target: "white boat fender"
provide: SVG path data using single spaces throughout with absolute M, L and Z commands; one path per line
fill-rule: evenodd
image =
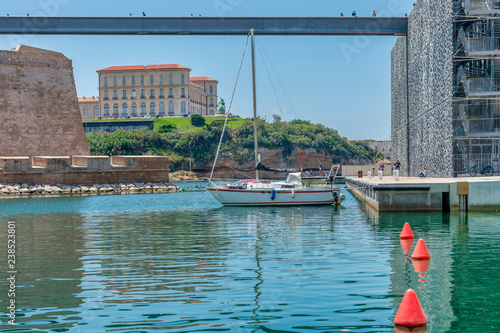
M 272 189 L 270 193 L 271 193 L 271 200 L 274 200 L 276 196 L 276 192 L 275 189 Z
M 292 195 L 292 198 L 295 198 L 295 189 L 292 189 L 292 193 L 291 191 Z

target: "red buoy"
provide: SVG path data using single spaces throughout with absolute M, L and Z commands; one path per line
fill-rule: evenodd
M 430 255 L 425 243 L 423 239 L 419 239 L 412 254 L 412 259 L 420 259 L 418 260 L 426 259 L 430 259 Z
M 427 324 L 427 319 L 425 314 L 422 308 L 415 292 L 413 289 L 408 289 L 405 293 L 402 301 L 395 317 L 394 322 L 397 325 L 405 327 L 416 327 L 423 326 Z
M 403 239 L 413 239 L 414 237 L 414 235 L 411 228 L 409 223 L 407 221 L 404 226 L 400 235 L 400 238 Z

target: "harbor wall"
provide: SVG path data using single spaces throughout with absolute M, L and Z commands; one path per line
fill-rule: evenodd
M 429 174 L 439 177 L 452 177 L 452 54 L 452 32 L 452 0 L 419 0 L 415 4 L 408 20 L 408 37 L 399 37 L 395 44 L 391 53 L 391 111 L 392 157 L 393 161 L 401 160 L 401 176 L 415 176 L 419 169 L 426 168 Z
M 85 185 L 104 184 L 163 182 L 169 182 L 169 157 L 151 156 L 70 156 L 35 156 L 31 158 L 25 157 L 0 157 L 0 183 L 11 184 L 26 184 L 30 185 L 43 184 Z

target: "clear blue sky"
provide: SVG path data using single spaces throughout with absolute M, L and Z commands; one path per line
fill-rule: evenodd
M 258 113 L 269 121 L 273 114 L 279 114 L 287 120 L 298 118 L 322 124 L 338 130 L 341 135 L 350 139 L 367 139 L 386 140 L 390 138 L 390 52 L 395 42 L 396 37 L 258 37 L 291 101 L 293 109 L 268 63 L 268 68 L 278 95 L 278 104 L 260 54 L 257 49 L 257 71 Z M 209 76 L 219 81 L 219 96 L 229 102 L 246 37 L 242 36 L 54 36 L 0 36 L 0 49 L 10 49 L 22 44 L 61 52 L 73 61 L 78 96 L 98 95 L 96 70 L 115 65 L 129 65 L 179 63 L 192 69 L 191 76 Z M 2 4 L 0 15 L 25 16 L 28 12 L 32 16 L 126 16 L 130 13 L 139 17 L 143 11 L 149 16 L 185 16 L 194 15 L 213 16 L 339 16 L 342 11 L 348 17 L 354 9 L 359 16 L 370 16 L 374 9 L 381 16 L 403 16 L 411 11 L 414 0 L 318 0 L 314 1 L 278 0 L 150 0 L 146 1 L 46 0 L 24 0 L 17 2 L 12 1 Z M 252 102 L 250 68 L 250 58 L 248 52 L 231 112 L 246 118 L 252 116 Z M 353 51 L 347 55 L 346 49 Z

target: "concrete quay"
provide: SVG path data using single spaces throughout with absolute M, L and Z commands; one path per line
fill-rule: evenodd
M 390 212 L 405 211 L 491 211 L 500 210 L 500 176 L 488 177 L 433 178 L 409 177 L 400 177 L 396 182 L 392 176 L 385 176 L 380 179 L 376 177 L 346 177 L 345 181 L 347 189 L 357 197 L 378 211 Z

